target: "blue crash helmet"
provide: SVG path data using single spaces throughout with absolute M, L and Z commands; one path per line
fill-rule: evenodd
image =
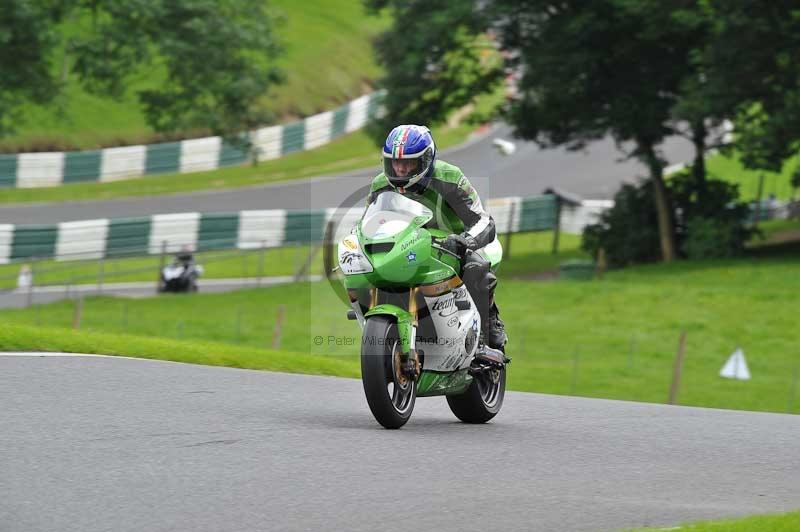
M 384 144 L 383 153 L 384 172 L 390 184 L 396 188 L 408 188 L 418 182 L 432 170 L 436 154 L 435 145 L 430 131 L 427 127 L 418 125 L 399 125 L 390 132 Z M 392 161 L 403 160 L 416 163 L 408 174 L 404 176 L 398 176 L 393 168 Z

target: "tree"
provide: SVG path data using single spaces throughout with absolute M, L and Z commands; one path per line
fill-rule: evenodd
M 579 150 L 591 141 L 611 134 L 620 146 L 631 141 L 635 147 L 627 155 L 643 161 L 653 182 L 662 254 L 666 261 L 676 257 L 672 210 L 662 174 L 665 163 L 657 148 L 664 138 L 679 132 L 674 121 L 677 109 L 683 109 L 685 117 L 691 119 L 698 151 L 705 152 L 705 114 L 710 109 L 682 96 L 692 79 L 701 80 L 692 57 L 704 49 L 708 25 L 695 1 L 681 0 L 666 3 L 655 0 L 601 0 L 590 2 L 567 0 L 556 3 L 545 0 L 496 0 L 492 2 L 466 1 L 445 3 L 439 16 L 420 17 L 419 5 L 396 17 L 394 27 L 379 46 L 379 54 L 387 70 L 388 117 L 394 120 L 421 115 L 424 122 L 441 116 L 498 81 L 505 70 L 499 66 L 483 70 L 474 56 L 468 68 L 448 68 L 445 51 L 452 54 L 455 47 L 471 42 L 485 32 L 498 35 L 507 68 L 521 75 L 516 94 L 505 115 L 519 137 L 533 140 L 545 147 L 563 146 Z M 372 0 L 372 5 L 402 4 L 388 0 Z M 708 92 L 696 90 L 695 101 Z M 467 71 L 473 75 L 440 75 Z M 704 180 L 705 168 L 699 164 L 698 171 Z M 402 39 L 401 35 L 414 35 L 414 39 Z
M 167 74 L 161 87 L 139 91 L 138 96 L 149 125 L 160 132 L 202 127 L 229 137 L 264 120 L 265 116 L 254 111 L 256 101 L 264 95 L 270 85 L 279 82 L 283 76 L 273 63 L 281 50 L 273 36 L 274 19 L 261 0 L 6 0 L 0 15 L 0 64 L 4 74 L 0 80 L 0 135 L 9 132 L 21 106 L 27 102 L 47 103 L 57 96 L 62 85 L 52 64 L 61 50 L 70 62 L 70 71 L 89 92 L 117 97 L 124 94 L 130 76 L 136 69 L 147 68 Z M 64 24 L 77 30 L 63 31 Z
M 444 121 L 450 112 L 471 102 L 476 95 L 493 90 L 501 81 L 503 64 L 494 44 L 483 31 L 487 23 L 484 14 L 469 1 L 435 0 L 364 0 L 367 7 L 374 11 L 389 10 L 395 23 L 376 42 L 376 51 L 380 61 L 386 68 L 386 74 L 378 84 L 388 92 L 383 104 L 388 112 L 371 126 L 374 138 L 382 143 L 388 130 L 398 123 L 430 124 Z
M 519 50 L 518 62 L 523 74 L 519 86 L 519 98 L 512 103 L 509 116 L 519 135 L 547 146 L 564 145 L 572 149 L 581 149 L 587 142 L 610 134 L 620 145 L 631 140 L 635 146 L 629 155 L 645 163 L 653 183 L 662 259 L 669 261 L 677 257 L 672 207 L 663 178 L 664 160 L 657 147 L 666 137 L 675 133 L 672 112 L 678 102 L 681 86 L 691 73 L 690 53 L 702 45 L 703 28 L 684 15 L 696 4 L 688 0 L 666 3 L 655 0 L 600 0 L 591 2 L 569 1 L 554 3 L 536 0 L 522 2 L 499 0 L 497 4 L 502 22 L 501 31 L 505 48 Z
M 53 75 L 49 62 L 59 41 L 59 36 L 54 27 L 54 22 L 62 16 L 62 11 L 55 9 L 57 3 L 13 1 L 8 0 L 0 11 L 0 93 L 0 137 L 13 131 L 14 123 L 18 120 L 20 108 L 26 103 L 45 103 L 52 100 L 58 92 L 60 85 Z
M 610 134 L 620 146 L 632 141 L 628 156 L 638 158 L 647 166 L 653 184 L 662 256 L 667 261 L 675 257 L 674 211 L 663 178 L 664 161 L 658 147 L 667 136 L 682 135 L 694 142 L 696 152 L 692 172 L 698 204 L 706 203 L 718 190 L 707 185 L 704 158 L 708 149 L 722 146 L 721 138 L 711 137 L 725 120 L 735 119 L 736 145 L 748 167 L 775 170 L 800 147 L 800 10 L 795 0 L 755 3 L 749 0 L 600 0 L 589 2 L 578 0 L 467 0 L 434 3 L 427 11 L 421 1 L 367 0 L 375 8 L 391 7 L 396 15 L 394 25 L 378 46 L 387 74 L 383 84 L 389 89 L 387 121 L 428 121 L 439 119 L 496 83 L 509 68 L 521 78 L 505 115 L 519 137 L 533 140 L 545 147 L 562 146 L 579 150 L 589 142 Z M 497 35 L 506 69 L 481 60 L 473 45 L 483 35 Z M 448 56 L 467 60 L 448 61 Z
M 711 34 L 702 59 L 708 68 L 708 84 L 737 103 L 735 123 L 736 137 L 736 148 L 740 151 L 744 165 L 749 168 L 779 171 L 787 158 L 797 153 L 800 140 L 800 8 L 795 0 L 777 0 L 761 3 L 744 0 L 717 0 L 708 2 L 713 22 Z
M 697 38 L 694 41 L 695 48 L 688 52 L 689 67 L 686 78 L 682 81 L 672 113 L 674 119 L 679 124 L 677 133 L 691 141 L 695 149 L 695 154 L 691 168 L 699 203 L 705 203 L 708 192 L 705 158 L 709 150 L 726 147 L 726 133 L 725 123 L 734 117 L 738 103 L 729 93 L 709 81 L 709 67 L 704 60 L 713 19 L 713 11 L 707 3 L 702 2 L 687 8 L 675 10 L 672 15 L 673 19 L 679 20 L 683 27 L 692 29 Z M 685 132 L 680 131 L 683 123 L 688 127 Z

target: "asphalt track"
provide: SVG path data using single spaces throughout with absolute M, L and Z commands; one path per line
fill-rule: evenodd
M 668 526 L 690 521 L 796 509 L 800 503 L 800 416 L 728 411 L 509 392 L 501 414 L 487 425 L 471 426 L 457 422 L 441 398 L 420 399 L 409 425 L 398 431 L 385 431 L 372 420 L 358 380 L 294 375 L 107 357 L 0 356 L 0 528 L 3 532 L 188 531 L 325 530 L 411 530 L 598 531 L 648 525 Z
M 568 151 L 564 149 L 543 150 L 532 142 L 517 142 L 517 151 L 511 156 L 501 155 L 491 142 L 496 138 L 511 139 L 510 127 L 498 124 L 486 134 L 443 152 L 441 157 L 459 166 L 471 179 L 483 198 L 541 194 L 548 187 L 557 187 L 590 199 L 611 198 L 622 182 L 632 182 L 647 173 L 643 165 L 634 160 L 621 161 L 623 156 L 610 138 L 595 142 L 584 151 Z M 129 217 L 178 212 L 236 212 L 241 210 L 326 208 L 342 205 L 358 187 L 368 185 L 370 177 L 378 172 L 378 153 L 375 167 L 336 176 L 326 176 L 298 181 L 219 191 L 205 191 L 188 194 L 111 200 L 0 206 L 0 223 L 26 224 L 37 223 L 51 223 L 98 218 Z M 691 160 L 693 153 L 690 143 L 676 136 L 663 145 L 663 155 L 672 165 Z M 188 173 L 178 179 L 192 179 Z

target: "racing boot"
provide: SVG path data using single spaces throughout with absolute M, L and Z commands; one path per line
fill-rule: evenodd
M 502 349 L 507 342 L 507 335 L 506 335 L 503 321 L 499 318 L 499 311 L 495 303 L 492 302 L 486 317 L 482 324 L 485 343 L 490 347 L 496 349 Z

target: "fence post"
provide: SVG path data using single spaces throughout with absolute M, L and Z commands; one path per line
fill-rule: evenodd
M 236 322 L 235 329 L 235 333 L 236 343 L 239 343 L 241 338 L 241 327 L 242 311 L 241 307 L 237 307 Z
M 320 249 L 325 245 L 324 242 L 319 245 L 310 244 L 311 249 L 305 261 L 301 266 L 296 272 L 294 276 L 294 281 L 297 282 L 303 277 L 307 275 L 314 260 L 316 256 Z
M 570 391 L 570 395 L 575 395 L 576 393 L 578 375 L 579 361 L 579 353 L 576 347 L 573 357 L 573 367 L 571 383 Z
M 632 334 L 631 338 L 629 351 L 628 362 L 628 370 L 632 370 L 634 366 L 634 356 L 636 345 L 636 341 L 634 336 Z
M 759 176 L 759 180 L 758 187 L 756 204 L 755 213 L 754 228 L 757 228 L 759 224 L 761 213 L 761 204 L 763 192 L 764 182 L 765 178 L 763 172 Z
M 161 283 L 161 278 L 163 270 L 165 266 L 167 246 L 168 242 L 164 239 L 162 242 L 160 255 L 159 268 L 157 276 L 157 280 L 156 291 L 158 293 Z
M 596 271 L 598 279 L 602 279 L 607 268 L 607 260 L 605 250 L 602 246 L 598 249 L 597 260 Z
M 280 349 L 282 330 L 285 312 L 285 307 L 281 304 L 277 309 L 276 321 L 274 327 L 272 343 L 272 348 L 276 350 Z
M 516 200 L 514 199 L 511 203 L 508 220 L 505 245 L 503 250 L 503 254 L 506 259 L 510 258 L 511 240 L 512 234 L 514 230 L 514 217 L 516 213 Z
M 552 251 L 552 255 L 557 255 L 559 246 L 560 234 L 560 224 L 561 204 L 562 202 L 560 196 L 556 194 L 553 194 L 555 199 L 555 221 L 553 242 Z
M 258 273 L 257 286 L 260 288 L 264 272 L 265 251 L 266 245 L 266 241 L 262 240 L 260 252 L 259 256 L 258 269 Z
M 79 329 L 81 324 L 84 300 L 82 294 L 75 302 L 72 325 L 72 328 L 76 330 Z
M 101 257 L 98 268 L 98 293 L 101 294 L 103 293 L 104 271 L 105 257 Z
M 669 397 L 669 404 L 672 405 L 676 404 L 683 364 L 685 348 L 686 331 L 682 331 L 679 342 L 678 350 L 676 356 L 673 371 L 673 377 Z
M 29 307 L 31 306 L 33 298 L 33 293 L 35 281 L 35 268 L 36 258 L 31 256 L 30 271 L 30 282 L 28 286 L 27 297 L 26 302 L 26 306 Z

